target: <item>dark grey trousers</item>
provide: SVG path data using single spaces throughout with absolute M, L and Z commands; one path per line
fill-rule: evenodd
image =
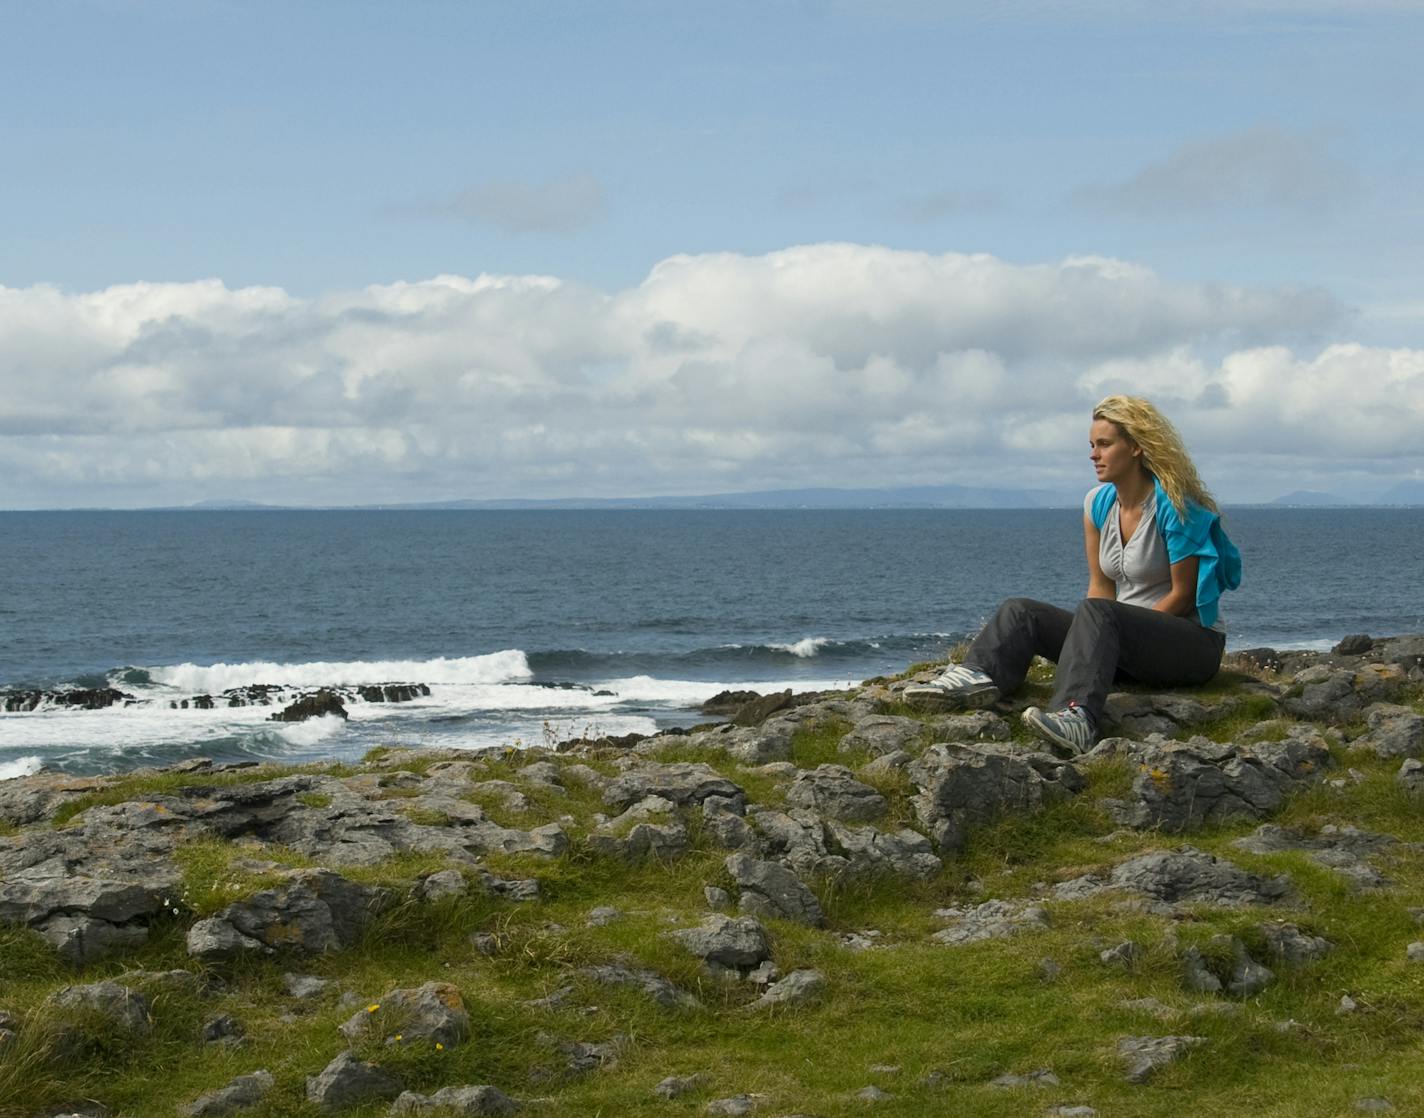
M 1115 678 L 1156 686 L 1198 685 L 1211 679 L 1218 671 L 1224 648 L 1224 634 L 1200 626 L 1195 620 L 1107 599 L 1083 599 L 1073 612 L 1032 599 L 1014 598 L 1004 602 L 973 643 L 963 662 L 989 675 L 1005 695 L 1021 686 L 1035 654 L 1057 662 L 1056 689 L 1050 709 L 1061 709 L 1074 700 L 1100 724 L 1106 697 Z

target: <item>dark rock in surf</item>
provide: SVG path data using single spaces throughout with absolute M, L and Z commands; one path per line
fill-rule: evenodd
M 430 695 L 430 688 L 424 684 L 387 683 L 361 686 L 356 689 L 358 696 L 368 702 L 383 702 L 394 703 L 407 702 Z
M 734 724 L 740 726 L 755 726 L 760 724 L 772 714 L 795 705 L 792 690 L 786 690 L 758 698 L 742 706 L 732 718 Z
M 313 694 L 304 696 L 287 706 L 281 711 L 270 716 L 270 720 L 288 722 L 304 721 L 312 718 L 335 715 L 345 720 L 348 716 L 339 696 L 331 690 L 323 689 Z
M 64 706 L 88 710 L 104 709 L 125 702 L 134 700 L 136 696 L 111 688 L 58 690 L 34 689 L 0 691 L 4 711 L 12 713 L 33 711 L 43 706 Z
M 698 708 L 700 713 L 712 716 L 729 716 L 734 715 L 748 704 L 762 698 L 759 692 L 748 690 L 723 690 L 705 701 Z

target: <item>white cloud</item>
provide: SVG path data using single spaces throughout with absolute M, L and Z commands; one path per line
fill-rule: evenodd
M 1203 455 L 1222 464 L 1264 456 L 1289 490 L 1328 453 L 1374 463 L 1383 487 L 1405 459 L 1418 469 L 1417 417 L 1424 413 L 1424 352 L 1337 344 L 1311 351 L 1312 331 L 1341 329 L 1346 312 L 1323 293 L 1172 283 L 1135 264 L 1094 257 L 1018 266 L 984 255 L 930 254 L 824 243 L 753 257 L 730 254 L 670 257 L 636 287 L 609 293 L 543 276 L 448 276 L 300 299 L 271 288 L 230 290 L 218 282 L 125 285 L 87 294 L 0 288 L 0 455 L 8 480 L 7 507 L 86 503 L 144 504 L 231 496 L 301 503 L 707 491 L 785 486 L 952 482 L 1003 485 L 1079 480 L 1085 410 L 1105 391 L 1131 390 L 1158 398 Z M 1251 480 L 1269 497 L 1272 469 Z

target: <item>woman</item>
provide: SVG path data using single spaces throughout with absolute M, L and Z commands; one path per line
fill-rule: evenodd
M 912 705 L 938 710 L 986 706 L 1021 686 L 1035 654 L 1057 662 L 1056 690 L 1048 711 L 1028 706 L 1022 720 L 1059 752 L 1075 756 L 1095 743 L 1109 687 L 1116 677 L 1156 686 L 1201 685 L 1217 673 L 1224 646 L 1224 626 L 1217 603 L 1222 591 L 1240 585 L 1241 557 L 1221 528 L 1219 512 L 1173 426 L 1145 399 L 1116 395 L 1102 400 L 1094 410 L 1089 444 L 1099 483 L 1084 500 L 1084 530 L 1089 577 L 1087 596 L 1073 612 L 1027 598 L 1008 599 L 972 644 L 961 665 L 952 665 L 932 682 L 907 688 L 903 698 Z

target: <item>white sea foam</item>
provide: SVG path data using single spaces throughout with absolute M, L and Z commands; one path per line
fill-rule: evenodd
M 9 761 L 0 761 L 0 781 L 26 776 L 39 771 L 43 763 L 41 758 L 37 756 L 25 756 Z
M 820 649 L 831 642 L 831 638 L 819 637 L 807 637 L 793 643 L 774 643 L 769 646 L 773 649 L 786 652 L 801 658 L 810 658 L 816 656 Z
M 410 661 L 377 661 L 278 663 L 268 662 L 220 663 L 212 665 L 185 664 L 145 669 L 155 683 L 189 694 L 215 694 L 231 688 L 255 684 L 273 684 L 300 687 L 371 684 L 396 681 L 434 684 L 489 684 L 527 680 L 533 675 L 523 650 L 506 650 L 478 656 Z
M 270 730 L 292 745 L 299 748 L 309 748 L 324 740 L 340 733 L 346 729 L 346 720 L 335 714 L 310 719 L 304 722 L 286 723 L 272 723 Z

